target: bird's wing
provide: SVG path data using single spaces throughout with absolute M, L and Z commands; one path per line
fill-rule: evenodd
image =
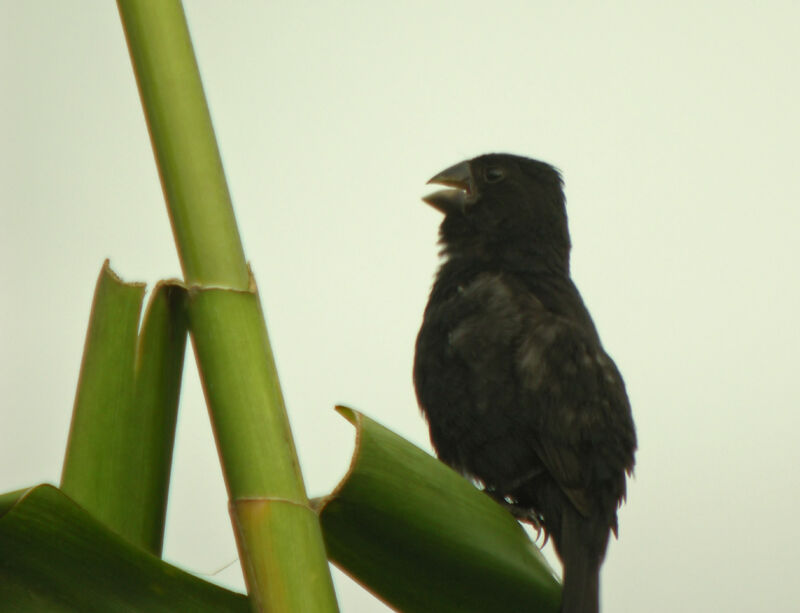
M 593 504 L 588 493 L 616 489 L 623 470 L 629 470 L 633 460 L 626 454 L 635 444 L 633 440 L 616 441 L 620 437 L 634 437 L 629 405 L 622 377 L 611 359 L 605 352 L 593 332 L 568 318 L 551 313 L 533 301 L 526 310 L 527 315 L 515 362 L 522 390 L 521 405 L 532 412 L 536 434 L 533 441 L 538 455 L 548 471 L 580 513 L 590 515 Z
M 635 442 L 613 440 L 621 435 L 634 437 L 627 397 L 622 379 L 612 360 L 605 354 L 593 330 L 567 317 L 550 312 L 533 294 L 510 277 L 488 273 L 480 275 L 460 290 L 458 323 L 449 331 L 448 344 L 480 385 L 471 386 L 472 403 L 483 410 L 514 411 L 514 415 L 502 416 L 517 426 L 519 436 L 525 437 L 546 470 L 581 514 L 589 515 L 593 504 L 588 493 L 604 487 L 601 483 L 611 480 L 617 483 L 623 469 L 628 470 L 632 460 L 626 453 L 614 450 L 629 450 Z

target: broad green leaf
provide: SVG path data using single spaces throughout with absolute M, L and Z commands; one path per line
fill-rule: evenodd
M 554 613 L 559 609 L 560 587 L 537 547 L 514 518 L 488 496 L 440 462 L 376 422 L 353 410 L 339 406 L 339 411 L 357 427 L 356 450 L 348 473 L 333 493 L 317 504 L 330 559 L 387 603 L 405 613 L 449 612 L 524 611 Z
M 42 485 L 0 496 L 0 611 L 45 613 L 170 612 L 202 612 L 246 613 L 249 609 L 246 597 L 211 584 L 164 562 L 157 557 L 135 546 L 106 527 L 53 486 Z

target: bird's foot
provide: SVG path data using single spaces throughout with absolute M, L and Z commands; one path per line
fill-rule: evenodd
M 523 506 L 495 491 L 487 491 L 487 493 L 502 506 L 508 510 L 518 521 L 522 521 L 530 524 L 536 530 L 536 541 L 544 531 L 544 539 L 542 546 L 546 544 L 548 540 L 548 534 L 543 525 L 540 516 L 534 511 L 528 507 Z

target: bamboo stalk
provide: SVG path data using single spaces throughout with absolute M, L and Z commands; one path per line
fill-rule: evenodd
M 182 6 L 177 0 L 117 0 L 120 11 L 178 249 L 190 295 L 189 306 L 191 332 L 227 486 L 240 556 L 254 611 L 337 611 L 336 602 L 317 518 L 310 512 L 258 297 L 247 268 Z

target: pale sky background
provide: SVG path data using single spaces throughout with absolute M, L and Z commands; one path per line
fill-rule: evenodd
M 610 352 L 626 378 L 639 434 L 636 475 L 603 571 L 602 596 L 606 612 L 796 611 L 800 539 L 799 359 L 800 159 L 800 2 L 341 2 L 222 2 L 186 1 L 187 14 L 248 258 L 257 276 L 309 494 L 329 493 L 348 467 L 353 430 L 331 407 L 348 403 L 429 450 L 427 428 L 416 407 L 410 375 L 413 345 L 437 262 L 438 214 L 420 201 L 427 178 L 457 161 L 490 151 L 512 152 L 550 161 L 564 172 L 573 243 L 573 273 Z M 100 0 L 0 2 L 0 7 L 0 284 L 0 492 L 58 480 L 94 285 L 105 257 L 125 280 L 154 281 L 181 274 L 116 6 Z M 165 547 L 169 561 L 208 576 L 236 559 L 223 485 L 193 358 L 189 352 L 181 403 Z M 384 611 L 383 605 L 336 573 L 342 612 Z M 211 579 L 241 589 L 237 562 Z

